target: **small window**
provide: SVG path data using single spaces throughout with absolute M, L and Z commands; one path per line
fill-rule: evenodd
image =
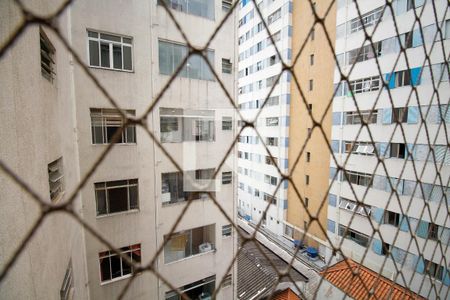
M 305 181 L 306 185 L 309 185 L 310 180 L 310 176 L 309 175 L 305 175 Z
M 309 91 L 312 91 L 313 89 L 313 80 L 311 80 L 313 79 L 309 80 Z
M 222 7 L 223 11 L 227 12 L 231 9 L 232 5 L 232 0 L 223 0 L 222 3 Z
M 310 136 L 311 136 L 312 130 L 311 128 L 307 128 L 307 135 Z
M 255 188 L 254 192 L 254 196 L 256 197 L 260 197 L 260 191 L 259 190 Z
M 223 117 L 222 120 L 222 130 L 232 130 L 232 117 Z
M 55 49 L 54 47 L 41 27 L 40 30 L 40 46 L 41 68 L 41 74 L 47 79 L 52 83 L 56 74 L 55 71 Z
M 308 208 L 309 202 L 309 198 L 305 197 L 305 207 Z
M 400 222 L 400 214 L 394 212 L 388 211 L 386 211 L 384 217 L 384 223 L 387 224 L 394 225 L 392 226 L 398 227 Z
M 381 252 L 382 255 L 387 256 L 389 255 L 389 252 L 391 248 L 391 245 L 387 243 L 382 243 L 382 247 Z
M 66 271 L 62 285 L 60 291 L 60 299 L 63 300 L 68 300 L 73 299 L 74 288 L 73 277 L 73 273 L 72 262 L 71 259 L 66 269 Z
M 223 287 L 231 286 L 232 282 L 232 276 L 233 275 L 230 274 L 226 275 L 223 281 Z
M 315 38 L 315 29 L 314 27 L 311 31 L 310 35 L 311 39 L 312 42 Z
M 232 180 L 232 172 L 230 171 L 228 172 L 222 172 L 222 184 L 231 184 Z
M 222 73 L 224 73 L 231 74 L 232 72 L 232 64 L 230 59 L 222 59 Z
M 279 118 L 277 117 L 268 117 L 270 118 L 266 118 L 266 126 L 272 127 L 270 126 L 278 126 L 279 124 Z
M 101 282 L 108 282 L 121 277 L 128 277 L 132 275 L 135 271 L 132 265 L 128 265 L 119 255 L 112 251 L 105 251 L 99 253 L 100 276 Z M 133 263 L 141 263 L 141 244 L 136 244 L 134 245 L 118 248 L 122 255 L 126 255 Z
M 90 111 L 91 120 L 92 142 L 94 144 L 108 144 L 112 142 L 113 138 L 117 131 L 121 130 L 121 128 L 126 122 L 118 110 L 114 109 L 101 109 L 91 108 Z M 130 125 L 123 129 L 120 135 L 116 141 L 116 143 L 128 144 L 131 143 L 136 143 L 136 125 Z M 131 116 L 135 115 L 135 110 L 128 110 L 125 112 Z
M 97 216 L 105 215 L 137 209 L 139 208 L 138 199 L 138 179 L 132 179 L 128 180 L 122 180 L 105 182 L 95 183 L 95 195 L 97 206 Z
M 230 237 L 232 233 L 232 225 L 230 224 L 228 225 L 223 225 L 222 228 L 222 237 Z
M 449 39 L 450 37 L 450 19 L 449 19 L 445 21 L 445 39 Z
M 398 122 L 403 123 L 407 123 L 408 113 L 408 109 L 403 107 L 399 107 L 401 108 L 395 108 L 393 109 L 392 118 L 392 123 Z
M 267 136 L 266 141 L 267 146 L 278 146 L 278 138 L 276 137 L 268 137 Z
M 309 104 L 308 107 L 309 112 L 312 112 L 312 109 L 313 105 L 311 104 Z
M 310 57 L 310 64 L 311 66 L 314 65 L 314 54 L 311 54 Z
M 432 277 L 436 279 L 441 280 L 443 279 L 444 269 L 444 267 L 437 264 L 431 261 L 429 261 L 425 259 L 426 273 L 430 275 Z
M 50 194 L 50 198 L 52 202 L 56 202 L 60 200 L 64 193 L 63 170 L 63 164 L 62 157 L 60 157 L 60 158 L 52 162 L 48 165 L 49 187 Z
M 430 223 L 428 229 L 428 239 L 434 240 L 438 240 L 438 230 L 439 226 L 433 223 Z
M 311 153 L 309 152 L 307 152 L 306 159 L 307 162 L 310 162 L 311 157 Z
M 390 157 L 401 158 L 405 158 L 406 154 L 406 148 L 404 143 L 391 143 L 390 146 Z
M 132 53 L 132 38 L 118 35 L 103 33 L 92 31 L 88 31 L 89 65 L 93 67 L 98 67 L 108 69 L 131 71 L 133 70 Z

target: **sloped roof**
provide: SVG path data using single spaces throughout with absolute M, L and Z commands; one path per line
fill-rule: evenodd
M 301 298 L 294 293 L 290 288 L 288 288 L 279 293 L 277 293 L 273 296 L 272 300 L 301 300 Z
M 404 299 L 408 300 L 417 299 L 425 299 L 414 293 L 408 289 L 355 262 L 347 258 L 347 262 L 344 260 L 335 264 L 322 273 L 324 278 L 351 297 L 357 300 L 362 299 Z

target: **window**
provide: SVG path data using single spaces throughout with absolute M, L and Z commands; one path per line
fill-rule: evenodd
M 258 52 L 262 50 L 263 49 L 262 44 L 262 42 L 258 42 L 256 46 L 256 51 L 254 52 Z
M 424 261 L 426 268 L 426 273 L 431 277 L 439 280 L 443 280 L 444 268 L 444 267 L 437 264 L 431 261 L 424 259 Z
M 103 109 L 91 108 L 90 111 L 91 122 L 92 144 L 108 144 L 112 142 L 114 136 L 124 125 L 126 121 L 119 112 L 117 109 Z M 136 143 L 136 127 L 134 124 L 126 126 L 116 140 L 116 143 L 127 144 Z M 135 116 L 135 110 L 127 110 L 126 113 L 131 116 Z
M 306 159 L 307 162 L 310 162 L 311 158 L 311 153 L 309 152 L 307 152 Z
M 450 37 L 450 19 L 449 19 L 445 21 L 445 39 L 449 39 Z
M 231 74 L 232 72 L 232 64 L 230 59 L 222 59 L 222 73 L 224 73 Z
M 312 109 L 313 105 L 312 104 L 308 104 L 308 108 L 309 112 L 312 112 Z
M 399 87 L 411 85 L 411 79 L 410 70 L 402 70 L 404 71 L 395 72 L 395 78 L 396 82 L 395 83 L 395 87 Z
M 60 200 L 64 194 L 63 168 L 63 164 L 62 157 L 61 157 L 56 160 L 52 162 L 48 165 L 48 172 L 49 188 L 50 198 L 52 202 L 56 202 Z
M 222 184 L 231 184 L 232 180 L 232 172 L 230 171 L 228 172 L 222 172 Z
M 108 282 L 123 277 L 127 277 L 131 276 L 134 272 L 133 266 L 126 263 L 122 258 L 122 257 L 110 250 L 109 251 L 99 252 L 99 259 L 101 282 Z M 125 247 L 121 247 L 119 250 L 122 255 L 128 256 L 132 263 L 141 263 L 141 244 L 136 244 Z
M 183 296 L 183 297 L 179 295 L 177 291 L 170 291 L 165 293 L 165 300 L 171 300 L 194 299 L 205 299 L 203 300 L 211 299 L 211 295 L 213 295 L 215 287 L 216 276 L 214 275 L 207 278 L 202 279 L 179 288 L 178 289 Z
M 345 149 L 344 148 L 345 153 L 350 153 L 360 155 L 370 155 L 370 156 L 374 155 L 374 146 L 369 142 L 364 142 L 354 141 L 356 142 L 348 141 L 344 141 L 344 145 Z
M 266 79 L 266 87 L 271 87 L 276 84 L 278 84 L 277 80 L 276 82 L 278 75 L 276 75 L 271 77 L 270 77 Z
M 176 70 L 183 60 L 185 56 L 187 56 L 188 51 L 186 46 L 173 42 L 159 40 L 159 68 L 160 74 L 167 75 L 172 75 Z M 214 80 L 213 75 L 208 65 L 201 55 L 191 55 L 177 76 L 194 79 L 207 80 Z M 214 51 L 210 49 L 207 49 L 205 55 L 212 66 L 214 66 Z
M 309 80 L 309 91 L 312 91 L 313 89 L 313 80 L 311 80 L 313 79 Z
M 211 142 L 215 141 L 215 131 L 214 110 L 195 110 L 168 108 L 160 108 L 160 126 L 161 142 L 165 143 L 170 142 L 176 142 L 174 143 L 189 141 L 202 141 Z
M 309 198 L 305 197 L 305 207 L 308 208 L 309 202 Z
M 273 126 L 278 126 L 279 124 L 279 118 L 277 117 L 268 117 L 270 118 L 266 118 L 266 126 L 272 127 Z
M 227 12 L 231 9 L 232 5 L 232 0 L 222 0 L 222 7 L 223 11 Z
M 344 176 L 344 180 L 346 181 L 348 176 L 349 182 L 358 185 L 363 185 L 361 186 L 371 187 L 372 185 L 372 175 L 364 173 L 357 172 L 351 171 L 347 171 L 346 170 L 347 176 Z
M 265 163 L 268 165 L 276 165 L 278 163 L 278 159 L 275 157 L 273 157 L 273 162 L 272 159 L 269 157 L 271 156 L 266 156 L 265 159 Z
M 254 192 L 254 196 L 256 197 L 260 197 L 260 191 L 259 190 L 255 188 Z
M 208 197 L 207 191 L 214 195 L 214 181 L 211 179 L 215 171 L 214 169 L 198 169 L 196 170 L 185 171 L 185 173 L 196 181 L 203 187 L 191 186 L 190 182 L 184 179 L 184 174 L 181 172 L 161 173 L 162 184 L 161 182 L 161 200 L 163 205 L 192 200 L 204 199 Z
M 358 232 L 358 231 L 348 228 L 345 237 L 344 234 L 347 228 L 343 225 L 339 225 L 338 231 L 338 235 L 351 240 L 364 247 L 367 247 L 369 242 L 369 237 L 366 235 Z
M 279 105 L 279 96 L 272 96 L 267 99 L 266 106 L 274 106 Z
M 434 240 L 438 240 L 438 234 L 439 226 L 433 223 L 429 223 L 428 230 L 428 239 Z
M 404 143 L 391 143 L 390 146 L 390 157 L 401 158 L 405 158 L 406 156 L 406 148 Z
M 375 77 L 370 77 L 362 79 L 354 80 L 350 82 L 350 90 L 355 94 L 379 90 L 380 86 L 380 77 L 378 76 L 373 76 Z
M 310 176 L 309 175 L 305 175 L 305 181 L 306 185 L 309 185 L 310 180 Z
M 381 254 L 385 256 L 388 256 L 389 254 L 389 252 L 392 246 L 390 244 L 386 243 L 383 242 L 382 245 Z
M 312 42 L 315 38 L 315 28 L 312 28 L 310 35 L 311 39 Z
M 279 8 L 279 9 L 275 11 L 275 12 L 268 16 L 267 20 L 268 24 L 269 25 L 273 23 L 279 19 L 281 18 L 281 8 Z
M 276 137 L 266 137 L 266 142 L 267 146 L 278 146 L 278 138 Z
M 232 117 L 228 117 L 224 116 L 223 118 L 222 116 L 222 130 L 232 130 Z
M 72 262 L 71 259 L 66 269 L 65 275 L 64 278 L 60 291 L 60 299 L 63 300 L 68 300 L 73 299 L 74 288 L 73 275 L 73 271 Z
M 40 30 L 40 46 L 41 68 L 41 74 L 47 79 L 52 83 L 55 75 L 56 75 L 55 70 L 55 49 L 45 33 L 41 27 Z
M 198 254 L 213 251 L 215 242 L 215 223 L 210 225 L 186 230 L 175 233 L 169 236 L 165 234 L 164 238 L 167 242 L 164 247 L 164 259 L 165 263 L 169 263 Z
M 384 224 L 388 224 L 392 225 L 396 227 L 399 227 L 400 221 L 400 214 L 393 212 L 389 211 L 385 211 L 384 216 Z
M 98 32 L 88 30 L 89 60 L 89 65 L 93 67 L 98 67 L 110 69 L 129 71 L 133 71 L 132 54 L 132 38 L 118 35 Z
M 371 212 L 371 207 L 367 205 L 359 204 L 355 201 L 342 197 L 340 197 L 339 202 L 339 208 L 352 212 L 354 212 L 360 215 L 365 216 L 369 216 Z
M 97 216 L 106 215 L 119 212 L 127 211 L 135 209 L 139 209 L 138 198 L 138 179 L 131 179 L 127 180 L 123 180 L 104 182 L 95 183 L 95 195 L 97 207 Z
M 273 56 L 269 57 L 269 66 L 271 66 L 277 63 L 278 61 L 277 57 L 275 56 L 277 55 L 271 55 Z
M 377 57 L 381 56 L 382 52 L 382 42 L 377 42 L 372 44 L 364 46 L 363 47 L 352 50 L 346 53 L 346 62 L 348 65 L 352 65 L 358 62 L 366 61 L 371 59 Z M 375 53 L 374 51 L 375 48 Z
M 232 233 L 232 225 L 230 224 L 228 225 L 223 225 L 222 228 L 222 237 L 230 237 Z
M 381 6 L 369 12 L 364 14 L 359 17 L 353 18 L 350 22 L 350 33 L 354 33 L 363 29 L 364 27 L 367 28 L 376 24 L 380 19 L 382 15 L 384 6 Z
M 362 124 L 362 120 L 363 121 L 369 124 L 375 124 L 377 123 L 378 111 L 376 110 L 370 111 L 372 110 L 363 110 L 365 111 L 360 111 L 361 115 L 362 116 L 359 115 L 357 111 L 351 112 L 345 112 L 344 115 L 345 120 L 345 124 L 349 125 L 358 124 Z
M 314 54 L 311 54 L 310 57 L 310 64 L 311 66 L 314 65 Z
M 276 186 L 277 184 L 277 177 L 272 176 L 268 175 L 264 175 L 264 180 L 266 184 L 270 184 Z
M 230 286 L 232 283 L 232 276 L 233 275 L 230 274 L 226 275 L 223 281 L 222 287 L 223 285 L 223 287 Z
M 392 123 L 396 122 L 403 123 L 407 123 L 408 113 L 408 109 L 403 107 L 399 107 L 401 108 L 394 108 L 392 111 Z
M 214 21 L 215 14 L 215 10 L 214 12 L 215 5 L 214 1 L 204 0 L 158 0 L 159 6 L 164 1 L 168 7 L 181 12 L 197 16 L 206 18 Z M 222 1 L 222 8 L 231 7 L 231 1 Z
M 270 204 L 272 204 L 276 206 L 277 204 L 277 197 L 274 196 L 267 193 L 264 193 L 263 199 Z

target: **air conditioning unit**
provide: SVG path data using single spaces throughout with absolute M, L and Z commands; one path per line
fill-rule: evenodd
M 211 243 L 207 242 L 206 243 L 200 244 L 199 247 L 199 252 L 202 253 L 207 252 L 213 250 L 212 245 Z

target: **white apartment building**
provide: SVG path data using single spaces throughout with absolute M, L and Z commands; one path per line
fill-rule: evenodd
M 276 163 L 281 172 L 287 173 L 288 165 L 288 137 L 290 93 L 290 73 L 284 72 L 277 83 L 276 80 L 281 72 L 282 66 L 279 54 L 288 64 L 291 60 L 292 10 L 293 1 L 283 0 L 276 1 L 262 0 L 257 3 L 274 41 L 281 52 L 277 53 L 257 11 L 252 1 L 241 0 L 239 10 L 238 37 L 239 61 L 238 72 L 238 100 L 240 111 L 246 121 L 253 121 L 268 96 L 268 100 L 255 124 L 261 135 L 260 139 L 254 129 L 248 127 L 244 129 L 240 137 L 238 147 L 238 210 L 241 215 L 254 223 L 258 223 L 263 217 L 262 224 L 274 233 L 282 234 L 286 215 L 287 203 L 287 181 L 282 183 L 278 190 L 274 195 L 277 186 L 281 180 L 281 176 L 274 163 Z M 275 161 L 271 160 L 269 155 L 263 145 L 261 139 L 267 146 Z M 274 84 L 276 84 L 271 94 L 269 93 Z M 270 204 L 267 214 L 263 213 Z
M 92 227 L 133 261 L 145 265 L 152 261 L 158 273 L 191 299 L 209 299 L 224 277 L 218 299 L 235 299 L 235 268 L 230 266 L 236 251 L 236 236 L 231 223 L 235 218 L 236 191 L 234 148 L 226 158 L 236 133 L 236 116 L 231 104 L 206 62 L 198 55 L 191 56 L 144 120 L 148 132 L 138 125 L 130 125 L 121 133 L 117 133 L 124 120 L 119 112 L 48 28 L 32 27 L 0 61 L 5 67 L 1 73 L 2 80 L 12 88 L 2 91 L 2 128 L 17 128 L 9 133 L 2 131 L 4 138 L 15 142 L 1 149 L 2 161 L 15 165 L 18 174 L 45 198 L 61 204 L 107 148 L 116 134 L 117 142 L 88 179 L 75 203 L 77 210 Z M 75 0 L 67 9 L 58 23 L 65 37 L 78 56 L 126 115 L 135 118 L 144 116 L 188 53 L 187 44 L 161 3 L 157 0 L 128 2 Z M 0 285 L 1 293 L 9 298 L 35 298 L 58 299 L 68 265 L 74 268 L 72 295 L 76 299 L 116 299 L 135 272 L 133 268 L 91 234 L 83 230 L 66 215 L 54 215 L 37 233 L 29 250 L 21 256 L 8 277 Z M 185 0 L 164 0 L 193 47 L 203 47 L 231 7 L 231 1 Z M 37 209 L 23 191 L 2 176 L 2 191 L 11 190 L 11 201 L 21 199 L 20 204 L 11 203 L 11 208 L 2 211 L 5 222 L 0 234 L 1 246 L 11 248 L 1 260 L 2 267 L 36 217 Z M 233 12 L 204 52 L 228 92 L 234 97 L 235 83 L 235 44 L 236 21 Z M 135 276 L 126 293 L 126 299 L 179 299 L 179 295 L 151 272 L 141 272 Z M 2 39 L 14 28 L 14 4 L 2 3 Z M 42 3 L 35 8 L 51 12 L 56 3 Z M 151 139 L 149 133 L 153 134 L 163 147 Z M 42 58 L 39 54 L 39 33 L 41 40 Z M 26 62 L 20 55 L 27 50 Z M 216 197 L 217 206 L 208 195 Z M 178 219 L 173 235 L 169 234 Z M 152 260 L 161 246 L 163 250 Z M 184 171 L 179 173 L 176 164 Z M 48 247 L 49 237 L 53 247 Z M 218 206 L 226 213 L 227 219 Z
M 332 148 L 338 164 L 346 166 L 348 180 L 341 172 L 337 173 L 336 165 L 331 158 L 330 179 L 337 176 L 330 190 L 328 208 L 328 234 L 337 246 L 343 239 L 341 248 L 345 255 L 359 262 L 365 265 L 428 299 L 449 299 L 450 272 L 449 251 L 450 227 L 449 212 L 450 200 L 449 178 L 450 174 L 450 153 L 447 134 L 450 113 L 447 109 L 450 95 L 448 66 L 446 62 L 450 48 L 450 19 L 447 0 L 425 1 L 397 0 L 392 3 L 393 15 L 388 7 L 384 10 L 385 1 L 358 1 L 362 19 L 358 17 L 356 5 L 351 1 L 338 1 L 335 53 L 345 75 L 354 63 L 354 67 L 349 76 L 350 86 L 341 82 L 341 77 L 336 67 L 334 84 L 337 89 L 333 102 Z M 368 143 L 372 140 L 366 127 L 361 129 L 362 120 L 358 113 L 352 94 L 376 144 Z M 374 49 L 365 41 L 363 26 L 372 37 Z M 401 48 L 399 38 L 405 50 L 409 69 L 404 54 L 397 60 Z M 414 24 L 415 13 L 420 16 L 421 26 Z M 387 168 L 378 163 L 376 152 Z M 393 21 L 394 17 L 398 31 L 398 37 Z M 425 50 L 431 60 L 425 60 Z M 395 186 L 397 194 L 391 190 Z M 433 149 L 435 157 L 429 152 Z M 365 202 L 358 205 L 357 200 Z

